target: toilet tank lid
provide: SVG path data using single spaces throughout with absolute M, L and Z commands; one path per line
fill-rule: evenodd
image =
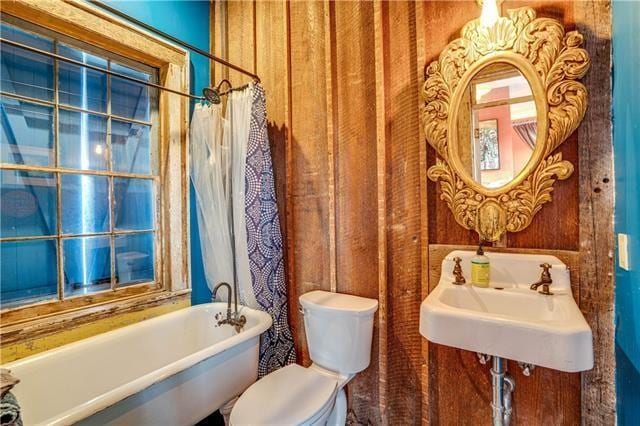
M 378 306 L 378 300 L 346 294 L 316 290 L 301 295 L 299 299 L 302 306 L 307 309 L 313 309 L 322 311 L 326 311 L 338 314 L 354 314 L 360 316 L 369 315 L 375 312 Z

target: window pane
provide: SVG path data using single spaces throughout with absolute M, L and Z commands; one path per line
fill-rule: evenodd
M 8 39 L 32 47 L 50 52 L 53 52 L 53 41 L 46 37 L 30 32 L 26 31 L 7 23 L 1 23 L 1 31 L 0 31 L 2 38 Z
M 0 188 L 1 236 L 5 238 L 9 237 L 42 236 L 57 234 L 56 224 L 57 204 L 55 176 L 51 173 L 4 170 L 0 172 Z
M 108 184 L 108 177 L 101 176 L 62 174 L 61 181 L 62 197 L 61 201 L 62 215 L 62 232 L 66 234 L 82 234 L 109 231 Z
M 49 166 L 53 166 L 55 161 L 53 145 L 54 141 L 53 132 L 53 108 L 2 96 L 0 100 L 1 115 L 0 119 L 2 124 L 0 148 L 0 161 L 5 163 Z
M 108 154 L 107 149 L 107 118 L 91 114 L 59 109 L 59 134 L 60 166 L 65 167 L 79 169 L 106 170 Z
M 113 170 L 120 172 L 147 174 L 151 174 L 152 161 L 151 157 L 150 126 L 112 120 L 111 131 L 111 144 L 113 155 Z
M 56 245 L 55 240 L 31 240 L 33 241 L 5 242 L 0 244 L 0 271 L 0 305 L 2 309 L 57 297 L 57 268 Z
M 116 280 L 119 286 L 124 286 L 142 282 L 149 282 L 154 280 L 154 233 L 142 233 L 129 235 L 119 236 L 115 238 L 116 265 Z
M 63 239 L 64 271 L 64 295 L 68 296 L 89 294 L 98 291 L 105 290 L 110 288 L 111 265 L 111 258 L 110 237 L 83 237 L 83 238 Z
M 2 48 L 1 63 L 2 71 L 0 81 L 0 87 L 1 91 L 44 100 L 53 100 L 53 59 L 48 57 L 19 48 L 3 44 Z M 49 39 L 25 32 L 3 23 L 2 27 L 2 37 L 43 50 L 53 52 L 53 42 Z
M 112 76 L 111 83 L 111 110 L 112 114 L 125 118 L 149 121 L 150 117 L 150 101 L 151 89 L 147 86 L 120 78 Z M 112 62 L 110 70 L 123 74 L 145 81 L 151 81 L 150 75 Z
M 499 74 L 487 81 L 476 84 L 475 89 L 476 91 L 475 96 L 477 104 L 513 99 L 515 98 L 532 96 L 531 88 L 526 78 L 518 73 L 509 73 L 501 78 Z M 491 71 L 487 71 L 490 67 L 482 71 L 490 76 Z M 503 68 L 503 63 L 499 65 Z
M 153 184 L 152 180 L 142 179 L 114 178 L 114 225 L 117 230 L 148 230 L 154 228 L 154 205 Z
M 80 66 L 61 61 L 60 60 L 58 65 L 59 99 L 59 103 L 99 112 L 106 112 L 107 108 L 107 74 Z M 72 48 L 61 43 L 58 48 L 58 53 L 63 56 L 88 64 L 102 68 L 107 68 L 107 61 L 101 58 L 80 50 Z

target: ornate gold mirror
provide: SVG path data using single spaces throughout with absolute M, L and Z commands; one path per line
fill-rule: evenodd
M 498 17 L 490 26 L 474 19 L 464 27 L 459 38 L 451 42 L 427 69 L 423 92 L 422 121 L 427 139 L 439 157 L 427 173 L 429 178 L 440 183 L 441 197 L 452 211 L 457 222 L 465 228 L 476 230 L 483 240 L 496 241 L 506 232 L 517 232 L 527 227 L 545 202 L 550 202 L 554 181 L 567 178 L 573 173 L 573 165 L 554 151 L 578 126 L 584 115 L 587 103 L 586 87 L 578 81 L 584 76 L 589 66 L 589 56 L 581 46 L 584 38 L 576 31 L 565 33 L 559 21 L 538 17 L 531 7 L 508 10 L 506 17 Z

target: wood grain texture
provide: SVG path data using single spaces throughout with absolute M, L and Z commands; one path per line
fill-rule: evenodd
M 256 2 L 256 34 L 262 34 L 256 38 L 257 51 L 262 53 L 256 56 L 256 73 L 262 76 L 267 106 L 268 132 L 274 166 L 275 186 L 279 212 L 281 229 L 283 233 L 283 239 L 286 240 L 286 208 L 287 203 L 286 184 L 286 158 L 287 130 L 289 126 L 289 103 L 282 101 L 288 98 L 288 78 L 282 78 L 288 76 L 287 7 L 285 1 Z
M 226 2 L 227 36 L 225 41 L 227 44 L 225 51 L 227 60 L 251 72 L 255 72 L 256 68 L 256 18 L 255 13 L 256 3 L 245 1 L 232 0 Z M 235 70 L 227 69 L 229 81 L 235 86 L 250 82 L 250 77 L 249 77 Z
M 291 55 L 290 61 L 291 95 L 291 172 L 290 177 L 293 222 L 288 230 L 291 234 L 289 250 L 292 254 L 295 269 L 290 272 L 294 285 L 289 287 L 289 301 L 296 308 L 299 296 L 315 289 L 330 290 L 331 279 L 329 225 L 330 204 L 328 139 L 326 122 L 327 118 L 326 51 L 325 30 L 326 18 L 324 5 L 320 2 L 293 2 L 289 4 L 290 10 L 289 32 Z M 300 361 L 305 365 L 310 364 L 307 349 L 302 315 L 293 313 L 292 322 Z
M 378 213 L 376 143 L 375 61 L 373 55 L 375 44 L 373 32 L 361 30 L 374 27 L 374 15 L 373 2 L 336 2 L 335 6 L 335 50 L 332 49 L 332 58 L 335 62 L 337 88 L 335 97 L 336 119 L 335 177 L 336 193 L 335 215 L 336 221 L 336 257 L 337 291 L 377 299 L 379 291 L 378 284 L 378 238 L 377 231 Z M 375 324 L 372 348 L 372 362 L 366 370 L 360 373 L 348 385 L 349 407 L 357 422 L 379 424 L 378 393 L 378 328 Z
M 388 66 L 385 58 L 387 34 L 387 8 L 385 2 L 374 1 L 375 84 L 376 90 L 375 95 L 377 100 L 385 100 L 376 102 L 377 200 L 378 273 L 378 348 L 378 401 L 381 423 L 385 424 L 389 422 L 390 403 L 395 395 L 388 392 L 390 377 L 394 377 L 394 373 L 390 374 L 390 358 L 387 350 L 390 334 L 388 330 L 389 323 L 388 270 L 387 256 L 388 252 L 388 240 L 386 231 L 388 224 L 387 215 L 388 205 L 386 196 L 388 191 L 386 165 L 388 160 L 387 147 L 390 139 L 386 119 L 389 108 L 387 97 L 389 88 L 385 77 L 388 72 Z
M 76 318 L 67 314 L 64 319 L 53 324 L 48 319 L 44 318 L 39 325 L 32 324 L 17 331 L 22 337 L 11 341 L 3 339 L 3 344 L 0 348 L 0 365 L 29 356 L 121 327 L 190 306 L 190 295 L 188 291 L 172 295 L 164 294 L 164 296 L 156 294 L 154 298 L 142 298 L 126 302 L 124 307 L 121 303 L 102 312 L 94 312 L 90 315 L 82 318 Z
M 336 42 L 335 39 L 335 8 L 332 2 L 324 1 L 325 20 L 325 65 L 326 91 L 326 116 L 328 164 L 329 198 L 329 270 L 330 288 L 332 292 L 337 292 L 337 261 L 336 230 L 336 159 L 338 143 L 336 126 L 337 120 L 337 109 L 335 100 L 337 95 L 337 80 L 336 61 L 333 60 Z
M 476 18 L 480 11 L 475 0 L 458 1 L 384 2 L 276 1 L 232 6 L 227 21 L 240 23 L 217 38 L 229 40 L 229 48 L 245 42 L 235 54 L 244 66 L 251 56 L 267 90 L 269 118 L 279 203 L 286 220 L 288 280 L 291 321 L 301 364 L 310 364 L 302 320 L 297 310 L 299 295 L 314 289 L 335 290 L 379 299 L 371 366 L 348 386 L 350 424 L 487 424 L 490 420 L 490 385 L 488 367 L 479 365 L 475 354 L 428 343 L 418 333 L 419 304 L 435 284 L 443 252 L 476 245 L 477 235 L 458 226 L 439 196 L 438 187 L 426 179 L 426 168 L 435 161 L 435 152 L 428 147 L 418 121 L 419 90 L 424 78 L 424 69 L 469 20 Z M 595 331 L 606 339 L 595 355 L 610 353 L 610 285 L 596 287 L 592 277 L 607 280 L 606 240 L 608 235 L 610 186 L 601 181 L 610 163 L 609 102 L 606 86 L 597 91 L 592 86 L 608 79 L 608 3 L 596 1 L 506 0 L 502 9 L 531 5 L 540 15 L 561 20 L 567 30 L 578 29 L 587 37 L 587 48 L 598 70 L 588 73 L 588 90 L 605 101 L 594 110 L 589 109 L 583 126 L 560 147 L 563 156 L 577 168 L 570 180 L 556 182 L 552 203 L 547 204 L 525 231 L 504 237 L 499 250 L 552 253 L 572 267 L 572 288 Z M 581 376 L 539 368 L 527 379 L 511 361 L 508 368 L 516 378 L 514 424 L 610 424 L 612 405 L 611 369 L 603 367 L 607 356 L 601 356 L 596 374 L 584 376 L 590 390 L 581 393 Z M 246 29 L 244 22 L 253 22 L 255 29 Z
M 421 369 L 423 362 L 421 351 L 421 337 L 418 332 L 419 306 L 422 300 L 421 285 L 421 217 L 415 213 L 420 211 L 420 129 L 418 112 L 419 98 L 419 77 L 416 71 L 417 56 L 416 37 L 415 2 L 382 2 L 381 13 L 381 31 L 384 78 L 378 85 L 386 88 L 383 96 L 385 115 L 377 117 L 384 132 L 384 163 L 379 166 L 386 178 L 383 182 L 386 187 L 381 195 L 385 202 L 385 210 L 379 213 L 385 218 L 386 249 L 384 258 L 379 260 L 386 265 L 386 288 L 381 289 L 380 299 L 386 299 L 386 347 L 380 350 L 386 355 L 388 371 L 385 384 L 386 404 L 382 407 L 388 424 L 420 424 L 421 396 Z
M 594 340 L 594 369 L 583 375 L 582 413 L 584 425 L 614 425 L 616 416 L 614 333 L 613 315 L 614 305 L 614 247 L 613 212 L 614 202 L 611 113 L 611 5 L 609 1 L 576 3 L 575 13 L 578 30 L 585 35 L 586 47 L 593 62 L 585 82 L 591 101 L 578 135 L 580 168 L 581 168 L 579 195 L 581 277 L 580 307 L 592 329 Z
M 189 298 L 190 290 L 181 290 L 173 292 L 157 292 L 134 295 L 127 298 L 95 305 L 85 309 L 79 309 L 52 315 L 42 315 L 28 322 L 7 325 L 3 323 L 2 332 L 2 346 L 19 343 L 25 343 L 33 339 L 57 334 L 83 324 L 88 324 L 114 316 L 143 310 L 179 300 L 185 300 Z
M 227 35 L 228 34 L 227 27 L 227 2 L 213 1 L 210 4 L 210 52 L 221 58 L 227 58 L 228 55 L 227 50 L 228 46 Z M 212 85 L 216 84 L 223 79 L 229 78 L 229 68 L 222 65 L 214 61 L 210 61 L 210 80 Z
M 428 208 L 427 177 L 427 149 L 429 145 L 426 141 L 426 135 L 423 127 L 419 126 L 419 157 L 420 221 L 420 232 L 421 254 L 420 264 L 421 268 L 420 278 L 421 292 L 421 300 L 425 299 L 429 292 L 429 250 L 425 249 L 428 245 L 429 231 L 429 221 L 430 213 Z M 427 23 L 429 18 L 425 2 L 417 2 L 415 9 L 416 43 L 416 61 L 414 65 L 419 84 L 424 83 L 424 67 L 427 62 L 426 58 L 427 52 L 426 45 L 429 35 Z M 422 361 L 420 374 L 421 384 L 420 394 L 421 398 L 420 420 L 422 424 L 431 424 L 429 397 L 431 383 L 429 379 L 429 343 L 427 339 L 421 338 L 420 352 Z
M 506 234 L 506 246 L 510 247 L 567 250 L 578 250 L 579 238 L 579 221 L 577 197 L 580 172 L 580 165 L 578 159 L 578 132 L 574 132 L 556 151 L 561 153 L 564 160 L 570 161 L 574 165 L 575 171 L 569 179 L 555 182 L 552 194 L 553 202 L 545 204 L 529 227 L 520 232 Z M 501 8 L 505 11 L 511 8 L 526 6 L 534 8 L 538 16 L 556 19 L 563 23 L 567 31 L 575 30 L 575 10 L 580 2 L 547 0 L 521 1 L 514 1 L 506 0 Z
M 426 28 L 424 47 L 425 67 L 439 56 L 442 49 L 451 41 L 459 37 L 459 33 L 462 28 L 469 20 L 477 18 L 479 10 L 474 0 L 452 2 L 448 1 L 427 1 L 422 3 L 426 20 L 423 24 Z M 465 229 L 458 225 L 449 209 L 440 198 L 440 186 L 429 180 L 427 186 L 428 220 L 429 244 L 468 244 L 478 242 L 477 233 Z M 428 168 L 435 163 L 436 155 L 434 150 L 428 145 L 427 150 Z M 420 82 L 424 83 L 424 73 Z M 432 30 L 437 27 L 437 31 Z
M 256 72 L 261 78 L 265 93 L 267 108 L 267 128 L 273 162 L 275 190 L 283 242 L 285 269 L 290 297 L 296 294 L 294 285 L 295 281 L 291 275 L 295 268 L 294 258 L 291 252 L 289 225 L 292 220 L 292 199 L 289 187 L 292 181 L 289 168 L 292 142 L 291 134 L 290 71 L 290 49 L 288 37 L 289 19 L 289 7 L 285 0 L 257 2 L 255 18 L 256 28 L 255 33 L 256 53 Z M 289 323 L 296 323 L 292 334 L 296 337 L 300 321 L 297 303 L 290 303 L 288 311 Z
M 598 106 L 591 102 L 582 126 L 560 148 L 563 158 L 572 162 L 576 170 L 570 179 L 556 183 L 552 196 L 554 201 L 544 207 L 527 229 L 517 234 L 509 234 L 501 241 L 502 245 L 520 252 L 530 249 L 563 250 L 557 253 L 571 253 L 570 259 L 557 256 L 572 266 L 572 290 L 593 329 L 596 368 L 585 375 L 582 398 L 579 374 L 568 374 L 540 368 L 529 378 L 517 377 L 514 399 L 516 424 L 612 424 L 614 411 L 613 380 L 611 271 L 612 263 L 610 257 L 613 235 L 611 228 L 612 189 L 606 180 L 611 178 L 609 42 L 610 17 L 607 2 L 589 1 L 580 2 L 539 0 L 531 2 L 505 1 L 503 9 L 527 5 L 535 8 L 539 16 L 551 17 L 563 22 L 567 30 L 578 29 L 585 35 L 587 48 L 593 64 L 585 82 L 591 99 L 598 99 Z M 466 368 L 464 352 L 433 346 L 429 351 L 429 382 L 430 396 L 427 409 L 430 420 L 436 423 L 490 422 L 490 410 L 481 415 L 465 410 L 450 398 L 453 405 L 447 405 L 441 397 L 455 391 L 466 393 L 471 383 L 481 383 L 484 374 Z M 450 211 L 439 199 L 439 189 L 429 181 L 427 194 L 428 200 L 429 243 L 461 245 L 477 243 L 477 235 L 456 225 Z M 426 6 L 429 23 L 445 31 L 429 33 L 436 40 L 448 33 L 447 28 L 461 28 L 458 18 L 464 21 L 476 17 L 477 9 L 473 3 L 465 2 L 447 3 L 429 2 Z M 449 368 L 462 361 L 461 376 L 473 378 L 470 382 L 447 391 Z M 430 287 L 435 287 L 439 274 L 439 263 L 433 260 L 434 253 L 429 250 Z M 438 55 L 438 46 L 444 46 L 449 39 L 436 42 L 434 47 L 425 42 L 427 62 Z M 486 389 L 472 392 L 473 401 L 479 402 Z M 432 165 L 436 154 L 429 147 L 427 164 Z M 512 362 L 508 367 L 519 374 Z

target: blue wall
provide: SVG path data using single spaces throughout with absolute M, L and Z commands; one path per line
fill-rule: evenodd
M 616 272 L 616 372 L 618 415 L 618 424 L 623 425 L 640 425 L 640 192 L 640 103 L 638 99 L 640 92 L 640 79 L 638 75 L 640 68 L 640 2 L 615 0 L 613 4 L 613 86 L 614 155 L 616 178 L 615 228 L 617 233 L 625 233 L 629 235 L 629 250 L 630 272 L 617 267 Z
M 138 20 L 139 20 L 201 49 L 209 51 L 209 1 L 175 0 L 171 1 L 143 0 L 133 1 L 111 0 L 108 5 L 116 8 Z M 192 186 L 190 192 L 191 215 L 190 219 L 191 225 L 190 239 L 191 243 L 191 259 L 192 300 L 193 304 L 202 303 L 210 301 L 211 295 L 205 281 L 195 205 L 195 194 Z M 191 91 L 195 94 L 200 94 L 202 89 L 209 85 L 209 68 L 208 59 L 198 54 L 192 52 L 190 56 L 191 62 Z

